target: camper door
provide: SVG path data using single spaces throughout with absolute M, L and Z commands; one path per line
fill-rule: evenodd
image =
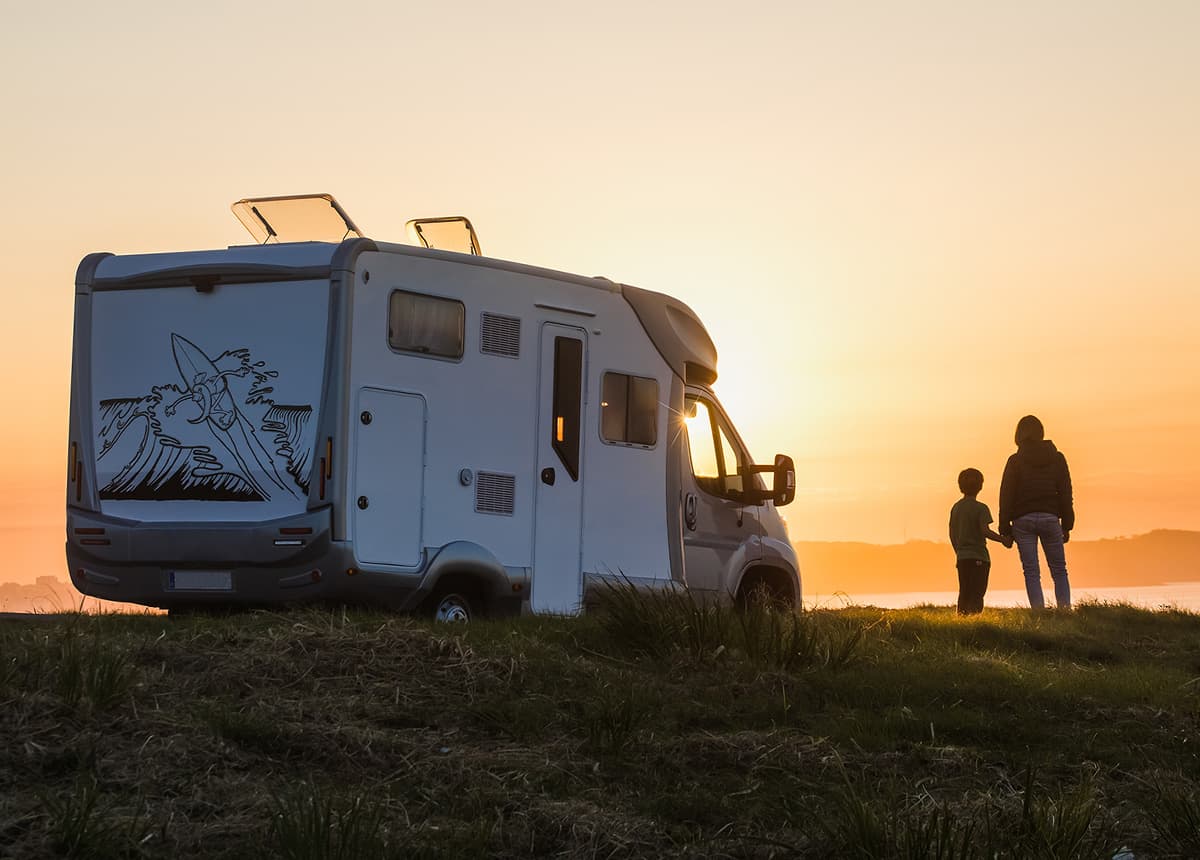
M 542 327 L 539 372 L 539 404 L 537 425 L 536 494 L 531 608 L 536 612 L 571 614 L 579 611 L 583 591 L 581 564 L 583 508 L 582 473 L 584 437 L 582 426 L 585 397 L 587 343 L 585 330 L 546 322 Z

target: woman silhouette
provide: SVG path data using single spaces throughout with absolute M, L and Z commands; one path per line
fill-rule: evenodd
M 1074 525 L 1072 486 L 1066 458 L 1050 440 L 1045 440 L 1042 422 L 1032 414 L 1020 418 L 1014 435 L 1018 450 L 1009 457 L 1002 478 L 999 500 L 999 534 L 1013 537 L 1017 545 L 1025 579 L 1027 594 L 1032 608 L 1044 609 L 1044 600 L 1040 577 L 1038 546 L 1040 540 L 1054 584 L 1056 603 L 1059 608 L 1070 608 L 1071 600 L 1064 546 Z

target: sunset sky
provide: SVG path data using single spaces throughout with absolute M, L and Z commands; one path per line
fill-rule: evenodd
M 781 450 L 797 460 L 800 491 L 786 514 L 796 540 L 942 539 L 959 469 L 975 465 L 987 476 L 982 499 L 993 506 L 1017 418 L 1033 411 L 1069 459 L 1076 483 L 1080 539 L 1200 525 L 1200 2 L 606 3 L 139 3 L 103 4 L 21 4 L 6 11 L 0 38 L 0 110 L 4 119 L 0 229 L 6 311 L 0 318 L 3 478 L 0 531 L 11 553 L 0 580 L 66 574 L 61 553 L 73 273 L 83 254 L 218 247 L 247 241 L 228 204 L 247 195 L 332 192 L 369 236 L 403 241 L 406 218 L 463 213 L 474 221 L 485 254 L 619 280 L 679 296 L 704 318 L 721 353 L 718 392 L 760 462 Z

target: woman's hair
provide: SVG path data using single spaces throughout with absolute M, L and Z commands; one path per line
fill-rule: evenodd
M 1044 428 L 1042 423 L 1036 416 L 1030 415 L 1026 415 L 1020 419 L 1016 427 L 1015 436 L 1015 443 L 1019 446 L 1025 443 L 1041 441 L 1044 439 Z

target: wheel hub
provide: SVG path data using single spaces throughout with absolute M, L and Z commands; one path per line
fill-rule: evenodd
M 452 594 L 442 598 L 437 606 L 434 616 L 437 621 L 453 623 L 466 622 L 470 620 L 470 610 L 468 604 L 460 595 Z

